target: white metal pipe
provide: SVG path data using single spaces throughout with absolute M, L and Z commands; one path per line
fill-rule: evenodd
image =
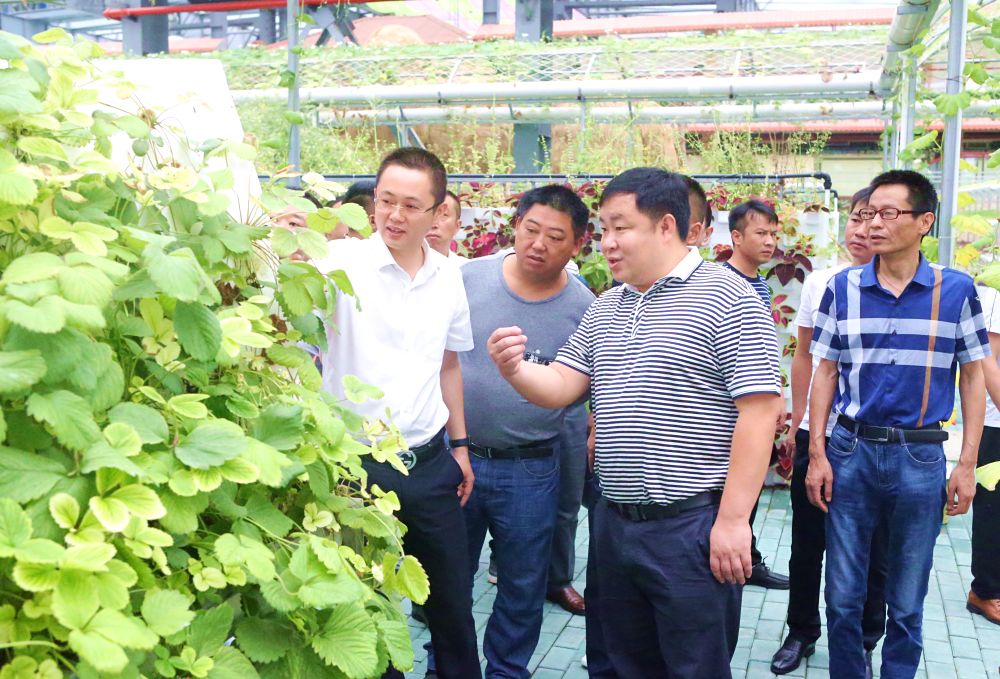
M 901 54 L 912 46 L 920 33 L 931 22 L 940 0 L 899 0 L 896 14 L 890 27 L 886 55 L 878 85 L 878 92 L 883 95 L 892 91 L 903 62 Z
M 758 105 L 636 106 L 584 106 L 568 104 L 556 106 L 436 106 L 322 111 L 318 113 L 318 123 L 332 125 L 396 124 L 445 124 L 455 122 L 468 122 L 488 124 L 534 123 L 545 122 L 556 124 L 580 123 L 581 118 L 589 123 L 618 123 L 631 120 L 641 124 L 767 121 L 788 122 L 884 118 L 886 111 L 881 101 L 863 102 L 819 102 L 815 103 L 779 102 Z M 1000 100 L 974 103 L 966 112 L 970 115 L 986 115 L 990 107 L 1000 106 Z M 934 105 L 929 102 L 916 106 L 915 115 L 934 114 Z
M 321 87 L 300 89 L 300 100 L 333 104 L 366 104 L 373 105 L 497 103 L 576 101 L 677 100 L 769 98 L 806 98 L 811 96 L 865 98 L 873 94 L 879 75 L 875 70 L 854 74 L 735 77 L 728 78 L 696 77 L 669 79 L 646 79 L 462 83 L 448 84 L 401 86 Z M 288 95 L 284 89 L 236 90 L 232 94 L 237 102 L 282 99 Z
M 963 110 L 959 109 L 956 114 L 945 118 L 944 141 L 942 157 L 942 178 L 938 233 L 939 241 L 939 262 L 950 266 L 953 249 L 951 220 L 957 209 L 958 178 L 961 148 Z M 956 94 L 961 91 L 966 47 L 967 15 L 967 0 L 951 0 L 951 8 L 947 77 L 947 94 Z

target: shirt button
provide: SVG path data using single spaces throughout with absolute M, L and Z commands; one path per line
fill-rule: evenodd
M 896 363 L 895 359 L 891 359 L 890 363 L 891 365 L 895 365 Z

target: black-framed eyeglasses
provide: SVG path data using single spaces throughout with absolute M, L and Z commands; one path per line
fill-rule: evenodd
M 869 221 L 878 216 L 885 221 L 897 219 L 900 215 L 905 214 L 917 215 L 929 212 L 925 210 L 902 210 L 895 208 L 883 208 L 878 210 L 871 208 L 862 208 L 857 211 L 858 218 Z
M 391 213 L 398 209 L 401 216 L 406 217 L 415 217 L 430 212 L 438 207 L 438 205 L 433 205 L 426 209 L 413 205 L 398 203 L 381 197 L 375 196 L 375 208 L 380 211 L 387 213 Z

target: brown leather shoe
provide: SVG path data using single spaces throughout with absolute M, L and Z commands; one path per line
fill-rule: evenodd
M 970 590 L 967 603 L 967 610 L 975 614 L 981 615 L 989 621 L 1000 626 L 1000 599 L 983 599 Z
M 584 597 L 570 585 L 557 590 L 551 591 L 547 594 L 546 599 L 551 602 L 555 603 L 568 612 L 574 615 L 584 615 L 586 610 Z

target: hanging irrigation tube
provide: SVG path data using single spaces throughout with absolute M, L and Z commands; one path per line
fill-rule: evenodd
M 961 150 L 962 124 L 963 112 L 960 108 L 956 113 L 945 118 L 944 143 L 942 158 L 941 200 L 938 225 L 939 247 L 939 262 L 950 266 L 953 250 L 951 219 L 957 210 L 958 176 Z M 961 91 L 966 47 L 967 11 L 966 0 L 952 0 L 951 7 L 946 93 L 953 95 Z
M 775 99 L 829 97 L 864 99 L 873 95 L 879 78 L 876 70 L 856 74 L 738 77 L 726 78 L 695 77 L 671 79 L 642 79 L 489 83 L 465 83 L 405 86 L 319 87 L 300 89 L 300 100 L 331 104 L 361 104 L 387 106 L 410 104 L 511 104 L 521 102 L 607 101 L 735 99 Z M 288 91 L 281 89 L 233 91 L 236 102 L 284 99 Z
M 771 121 L 787 122 L 879 119 L 889 114 L 881 101 L 868 102 L 821 102 L 815 103 L 781 102 L 753 105 L 633 106 L 581 106 L 577 105 L 545 106 L 432 106 L 322 111 L 317 114 L 318 124 L 337 126 L 380 124 L 443 124 L 465 122 L 488 124 L 548 123 L 557 124 L 579 124 L 582 117 L 586 122 L 595 124 L 631 122 L 642 124 Z M 970 115 L 987 115 L 990 108 L 1000 106 L 1000 101 L 976 102 L 965 112 Z M 936 110 L 931 103 L 923 103 L 915 108 L 918 115 L 933 114 Z

